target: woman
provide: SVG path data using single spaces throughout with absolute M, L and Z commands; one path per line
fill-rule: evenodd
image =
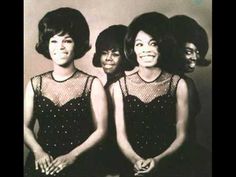
M 96 67 L 102 67 L 102 68 L 105 73 L 107 77 L 107 80 L 104 86 L 107 90 L 112 83 L 116 81 L 121 77 L 125 75 L 125 70 L 129 70 L 133 69 L 133 67 L 129 65 L 125 58 L 123 42 L 124 42 L 124 38 L 127 31 L 127 26 L 123 25 L 112 25 L 105 29 L 98 35 L 95 46 L 96 46 L 96 50 L 93 59 L 93 65 Z
M 125 70 L 131 70 L 133 67 L 129 65 L 125 57 L 124 50 L 124 38 L 127 31 L 127 26 L 123 25 L 112 25 L 100 32 L 97 38 L 95 46 L 96 46 L 96 50 L 93 59 L 93 64 L 96 68 L 101 66 L 107 77 L 107 80 L 104 86 L 107 94 L 108 100 L 109 115 L 108 118 L 108 130 L 107 137 L 103 143 L 100 148 L 100 161 L 101 165 L 100 169 L 104 171 L 105 175 L 107 174 L 114 175 L 119 174 L 122 164 L 123 156 L 118 148 L 117 143 L 115 139 L 116 135 L 114 121 L 114 114 L 113 105 L 109 91 L 110 85 L 115 82 L 120 78 L 125 75 Z M 110 159 L 112 156 L 112 162 Z
M 178 153 L 185 141 L 187 136 L 188 112 L 188 91 L 186 83 L 180 76 L 171 74 L 165 71 L 162 66 L 165 62 L 165 58 L 167 54 L 166 46 L 168 46 L 169 40 L 168 34 L 169 28 L 169 22 L 166 16 L 157 12 L 145 13 L 135 18 L 129 25 L 127 34 L 125 38 L 125 52 L 128 59 L 138 66 L 138 71 L 132 74 L 123 77 L 112 86 L 114 91 L 112 95 L 115 107 L 115 119 L 118 145 L 125 156 L 130 162 L 122 172 L 121 176 L 133 176 L 146 175 L 148 176 L 181 175 L 175 171 L 182 160 Z
M 183 76 L 188 84 L 189 88 L 190 104 L 191 104 L 190 109 L 192 117 L 195 117 L 200 111 L 200 102 L 198 97 L 198 93 L 195 85 L 192 79 L 185 74 L 194 72 L 196 66 L 208 66 L 211 62 L 205 58 L 207 52 L 209 47 L 207 34 L 205 30 L 193 19 L 185 15 L 177 15 L 170 18 L 170 22 L 171 30 L 173 36 L 176 42 L 177 50 L 175 63 L 172 63 L 172 67 L 171 71 L 179 74 L 179 75 Z
M 57 9 L 49 12 L 41 19 L 38 26 L 39 32 L 39 40 L 36 46 L 37 52 L 43 55 L 48 59 L 52 60 L 53 66 L 53 70 L 36 76 L 31 79 L 26 87 L 24 111 L 24 141 L 31 151 L 26 162 L 24 176 L 35 176 L 39 177 L 49 175 L 65 176 L 74 177 L 96 176 L 96 172 L 92 170 L 95 166 L 91 158 L 92 154 L 92 148 L 101 141 L 105 134 L 107 123 L 107 105 L 105 92 L 100 81 L 96 78 L 77 69 L 75 66 L 74 60 L 81 58 L 90 48 L 89 41 L 89 28 L 85 18 L 78 10 L 66 7 Z M 39 123 L 39 131 L 36 139 L 33 129 L 36 119 Z
M 189 129 L 189 145 L 191 145 L 193 151 L 190 151 L 189 155 L 195 155 L 191 158 L 195 161 L 196 174 L 200 172 L 206 174 L 203 176 L 210 176 L 206 175 L 210 170 L 211 163 L 210 156 L 210 152 L 206 149 L 198 144 L 196 138 L 196 124 L 195 119 L 197 115 L 201 110 L 201 106 L 197 89 L 194 82 L 187 74 L 194 72 L 196 66 L 208 66 L 212 61 L 205 59 L 209 46 L 208 41 L 208 37 L 206 32 L 203 27 L 192 18 L 185 15 L 176 15 L 170 18 L 171 32 L 176 42 L 177 48 L 177 57 L 175 61 L 175 67 L 173 67 L 172 71 L 177 73 L 182 76 L 185 80 L 187 84 L 189 92 L 189 114 L 190 118 Z

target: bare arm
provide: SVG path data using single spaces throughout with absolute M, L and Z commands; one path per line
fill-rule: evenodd
M 76 147 L 70 152 L 68 154 L 62 155 L 56 158 L 51 164 L 47 172 L 47 174 L 51 174 L 52 175 L 59 172 L 66 167 L 74 163 L 74 162 L 79 156 L 93 147 L 101 141 L 105 135 L 107 130 L 107 100 L 106 96 L 105 91 L 101 83 L 98 79 L 94 79 L 91 90 L 91 109 L 95 126 L 95 131 L 80 145 Z
M 118 82 L 116 82 L 115 84 L 114 82 L 113 88 L 112 99 L 114 103 L 115 121 L 117 134 L 117 138 L 118 144 L 121 150 L 126 157 L 134 164 L 138 161 L 143 159 L 133 150 L 133 149 L 128 140 L 126 132 L 124 116 L 123 102 L 123 98 L 120 87 Z
M 24 141 L 27 146 L 31 151 L 35 152 L 42 149 L 40 145 L 37 142 L 35 138 L 35 135 L 33 131 L 35 121 L 32 116 L 33 114 L 33 109 L 34 93 L 30 81 L 27 85 L 25 93 L 24 104 Z
M 188 115 L 188 90 L 186 82 L 182 79 L 178 82 L 176 97 L 177 95 L 176 111 L 176 118 L 177 122 L 176 127 L 176 138 L 173 142 L 168 149 L 167 149 L 161 154 L 154 158 L 154 159 L 158 161 L 163 158 L 172 154 L 178 150 L 183 144 L 186 139 L 187 135 L 187 131 Z
M 94 79 L 92 86 L 91 93 L 91 106 L 93 117 L 93 118 L 95 125 L 95 130 L 89 137 L 86 141 L 72 151 L 71 153 L 73 153 L 77 156 L 78 156 L 84 152 L 91 148 L 98 143 L 103 139 L 106 133 L 107 129 L 107 118 L 108 114 L 107 109 L 107 100 L 106 96 L 105 91 L 101 83 L 98 79 Z
M 149 173 L 151 171 L 157 166 L 160 161 L 166 157 L 171 155 L 175 152 L 182 146 L 186 139 L 187 135 L 188 112 L 188 90 L 186 82 L 182 79 L 178 82 L 176 97 L 177 95 L 176 112 L 176 121 L 177 119 L 176 128 L 176 138 L 173 142 L 164 152 L 157 156 L 153 158 L 149 158 L 144 161 L 143 165 L 144 169 L 139 171 L 134 175 L 137 176 L 141 174 Z
M 27 146 L 34 154 L 35 158 L 35 166 L 37 170 L 39 165 L 41 169 L 44 173 L 47 167 L 50 163 L 52 159 L 52 158 L 50 155 L 43 151 L 42 147 L 40 146 L 36 140 L 34 132 L 34 125 L 36 120 L 33 119 L 34 99 L 34 93 L 30 81 L 27 85 L 25 94 L 24 103 L 24 141 Z

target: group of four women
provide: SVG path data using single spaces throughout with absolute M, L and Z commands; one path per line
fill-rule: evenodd
M 194 118 L 200 109 L 200 103 L 193 80 L 183 74 L 194 71 L 195 65 L 209 66 L 209 61 L 205 59 L 208 48 L 207 36 L 205 30 L 193 19 L 183 15 L 179 15 L 169 18 L 158 12 L 145 13 L 138 16 L 128 26 L 122 25 L 112 25 L 100 33 L 96 41 L 96 51 L 93 58 L 93 66 L 102 67 L 107 76 L 107 81 L 104 87 L 99 79 L 76 68 L 74 61 L 83 57 L 90 48 L 89 39 L 89 27 L 84 17 L 78 10 L 70 8 L 60 8 L 49 12 L 41 19 L 38 26 L 39 36 L 36 46 L 36 51 L 52 61 L 53 70 L 31 78 L 26 88 L 24 110 L 24 142 L 31 151 L 26 161 L 24 173 L 25 177 L 41 177 L 51 175 L 62 177 L 98 177 L 110 174 L 118 174 L 122 177 L 143 176 L 199 176 L 209 172 L 193 169 L 195 160 L 191 155 L 194 139 Z M 34 130 L 36 119 L 39 123 L 39 130 L 36 137 Z M 125 71 L 134 69 L 134 67 L 138 68 L 129 75 Z

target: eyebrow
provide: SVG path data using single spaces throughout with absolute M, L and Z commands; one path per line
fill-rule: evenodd
M 71 36 L 67 34 L 67 35 L 63 37 L 67 38 L 73 38 Z M 53 38 L 57 37 L 55 36 L 51 37 Z M 61 37 L 63 36 L 57 35 Z
M 193 49 L 189 47 L 185 47 L 185 49 L 187 49 L 193 51 L 197 50 L 198 49 Z
M 156 41 L 156 42 L 158 41 L 153 38 L 152 37 L 149 41 L 149 42 Z M 139 39 L 134 40 L 137 41 L 142 41 L 144 40 Z
M 105 49 L 100 51 L 105 52 L 110 51 L 113 52 L 121 52 L 117 49 Z
M 197 49 L 193 49 L 189 47 L 185 47 L 186 50 L 195 51 L 195 52 L 199 52 L 200 51 L 196 48 Z
M 64 37 L 66 38 L 72 38 L 68 35 L 66 36 Z

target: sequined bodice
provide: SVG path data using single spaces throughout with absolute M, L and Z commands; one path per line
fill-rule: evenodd
M 130 142 L 135 151 L 143 157 L 152 157 L 157 155 L 164 151 L 173 141 L 176 135 L 176 109 L 175 105 L 176 101 L 176 88 L 180 77 L 176 75 L 172 75 L 163 71 L 153 82 L 145 82 L 137 73 L 124 77 L 119 80 L 122 91 L 124 98 L 124 109 L 127 135 Z
M 52 155 L 57 156 L 63 154 L 70 151 L 75 147 L 84 142 L 92 132 L 94 128 L 93 125 L 91 112 L 90 105 L 90 91 L 92 82 L 94 77 L 80 71 L 76 71 L 71 78 L 62 82 L 59 82 L 53 79 L 52 72 L 48 72 L 37 76 L 31 79 L 33 88 L 35 93 L 34 106 L 34 117 L 38 119 L 40 128 L 38 134 L 38 141 L 44 149 L 46 151 Z

